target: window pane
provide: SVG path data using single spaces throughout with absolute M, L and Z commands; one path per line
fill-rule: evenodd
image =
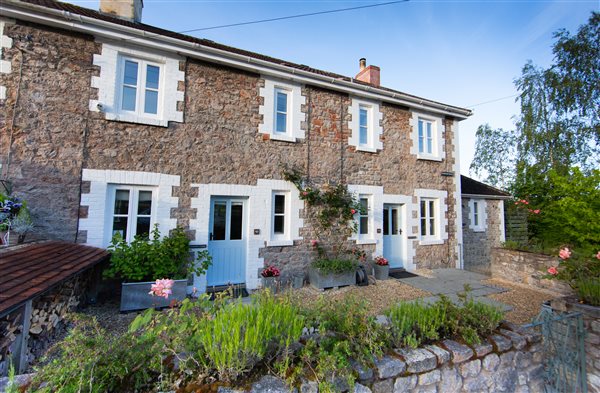
M 286 133 L 286 128 L 287 115 L 284 113 L 277 113 L 276 118 L 276 132 Z
M 421 218 L 425 218 L 426 216 L 426 201 L 422 200 L 420 203 L 420 212 Z
M 153 114 L 157 114 L 158 96 L 158 91 L 146 90 L 145 95 L 144 108 L 144 112 L 147 113 Z
M 368 198 L 361 198 L 360 201 L 361 207 L 362 209 L 361 214 L 368 214 Z
M 127 60 L 125 61 L 124 74 L 124 78 L 123 80 L 124 84 L 136 86 L 137 84 L 138 67 L 138 63 L 133 61 Z
M 432 123 L 428 122 L 426 123 L 427 129 L 427 138 L 432 138 Z
M 114 215 L 121 214 L 128 214 L 129 210 L 129 190 L 116 190 L 115 197 Z
M 396 209 L 392 209 L 391 212 L 391 233 L 394 234 L 398 234 L 398 210 Z
M 136 235 L 139 236 L 149 237 L 150 229 L 150 217 L 138 217 L 137 220 L 136 231 Z
M 152 192 L 150 191 L 139 191 L 138 201 L 138 205 L 137 214 L 140 215 L 150 215 L 151 213 L 152 199 Z
M 243 204 L 232 204 L 231 208 L 230 229 L 230 240 L 238 240 L 242 239 L 242 226 L 243 208 Z
M 429 234 L 432 236 L 435 236 L 435 222 L 434 218 L 431 218 L 430 221 L 430 230 Z
M 388 235 L 389 233 L 389 211 L 388 209 L 384 209 L 383 218 L 383 235 Z
M 433 151 L 432 146 L 432 139 L 428 139 L 427 142 L 427 153 L 432 154 Z
M 278 215 L 274 217 L 274 233 L 277 234 L 283 234 L 285 233 L 284 226 L 284 216 L 282 215 Z
M 213 240 L 225 240 L 226 213 L 226 204 L 216 203 L 214 204 L 213 221 Z
M 362 216 L 364 217 L 360 217 L 360 234 L 363 235 L 369 234 L 368 233 L 368 217 L 366 216 Z
M 275 205 L 274 212 L 277 214 L 281 214 L 285 213 L 285 196 L 283 195 L 275 195 Z
M 359 140 L 359 144 L 366 145 L 364 144 L 368 144 L 368 129 L 365 127 L 360 126 Z
M 422 236 L 426 236 L 427 234 L 427 228 L 426 226 L 427 222 L 426 218 L 422 218 L 421 221 L 421 234 Z
M 131 111 L 135 111 L 136 105 L 136 91 L 137 89 L 132 87 L 124 86 L 123 88 L 122 105 L 122 109 L 125 110 Z
M 120 236 L 124 239 L 126 239 L 127 229 L 128 217 L 114 217 L 113 222 L 113 228 L 112 235 L 120 234 Z
M 277 112 L 287 112 L 287 94 L 283 92 L 277 92 L 276 103 L 276 108 Z
M 423 152 L 424 147 L 423 138 L 424 140 L 423 131 L 423 122 L 424 121 L 420 120 L 418 122 L 418 138 L 419 152 Z
M 367 127 L 368 123 L 368 110 L 363 108 L 361 108 L 359 112 L 360 112 L 359 118 L 360 122 L 359 125 L 362 127 Z
M 159 88 L 159 80 L 160 68 L 156 66 L 149 65 L 147 66 L 146 79 L 146 88 L 157 89 Z
M 434 217 L 434 201 L 429 201 L 429 209 L 428 216 L 430 217 Z

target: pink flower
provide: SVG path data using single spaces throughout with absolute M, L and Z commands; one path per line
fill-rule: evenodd
M 303 191 L 302 194 L 304 196 L 308 195 L 308 192 L 307 191 Z
M 356 210 L 355 209 L 351 209 L 351 214 L 354 214 L 352 215 L 356 214 Z
M 540 214 L 540 209 L 537 209 L 533 210 L 533 213 L 536 214 Z
M 318 241 L 316 240 L 311 240 L 311 244 L 314 248 L 315 247 L 318 245 Z
M 155 296 L 164 297 L 166 300 L 172 293 L 172 287 L 174 283 L 174 280 L 168 279 L 157 279 L 155 283 L 151 285 L 151 290 L 149 293 L 150 295 Z
M 571 255 L 571 252 L 568 247 L 567 249 L 566 247 L 559 251 L 559 257 L 564 260 L 569 259 Z
M 553 275 L 557 275 L 558 273 L 558 271 L 556 267 L 551 267 L 547 270 L 549 274 Z
M 517 205 L 519 204 L 519 203 L 518 201 L 513 204 Z
M 596 258 L 600 260 L 600 251 L 598 251 L 597 255 L 596 253 Z

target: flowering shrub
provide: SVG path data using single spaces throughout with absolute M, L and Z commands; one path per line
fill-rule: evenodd
M 25 208 L 25 202 L 15 196 L 8 196 L 0 193 L 0 231 L 8 231 L 11 227 L 12 221 L 18 216 L 20 211 Z
M 157 279 L 155 283 L 151 285 L 151 290 L 149 293 L 150 295 L 155 296 L 164 297 L 166 300 L 172 293 L 172 288 L 174 284 L 174 281 L 170 279 Z
M 374 259 L 375 264 L 379 265 L 380 266 L 388 266 L 389 264 L 388 260 L 382 256 L 376 256 Z
M 280 276 L 280 270 L 278 269 L 274 266 L 270 265 L 261 272 L 261 276 L 265 278 L 273 277 L 277 277 Z
M 600 251 L 594 255 L 590 256 L 583 256 L 575 254 L 572 250 L 567 247 L 562 247 L 559 251 L 559 265 L 548 268 L 546 278 L 551 279 L 556 279 L 565 282 L 573 288 L 577 294 L 580 300 L 593 305 L 600 306 Z

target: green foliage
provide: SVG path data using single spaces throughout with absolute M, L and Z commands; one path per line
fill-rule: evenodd
M 161 239 L 158 225 L 154 225 L 150 238 L 138 236 L 129 244 L 118 235 L 113 238 L 111 244 L 108 248 L 111 253 L 111 265 L 103 274 L 107 277 L 118 277 L 130 281 L 150 281 L 161 278 L 184 279 L 190 273 L 203 274 L 211 263 L 210 255 L 206 251 L 199 253 L 197 261 L 190 261 L 189 240 L 182 228 L 177 228 L 168 235 Z
M 75 325 L 65 340 L 51 350 L 50 355 L 54 354 L 55 358 L 39 370 L 31 386 L 29 391 L 41 392 L 72 393 L 84 391 L 94 393 L 141 390 L 151 385 L 161 371 L 161 358 L 157 341 L 131 334 L 112 336 L 99 326 L 95 319 L 87 319 L 79 318 L 74 321 Z
M 320 259 L 312 262 L 312 267 L 318 269 L 321 273 L 326 274 L 338 274 L 347 272 L 356 271 L 358 264 L 356 261 L 344 259 Z
M 15 370 L 14 366 L 11 361 L 10 363 L 8 373 L 8 379 L 4 392 L 7 393 L 19 393 L 20 391 L 15 379 Z
M 584 278 L 580 279 L 575 282 L 575 290 L 579 298 L 587 304 L 595 306 L 600 306 L 600 280 L 597 276 L 596 278 Z
M 568 258 L 559 260 L 559 266 L 548 270 L 548 274 L 544 278 L 551 279 L 555 279 L 563 281 L 572 287 L 580 295 L 580 299 L 586 301 L 580 293 L 580 287 L 582 287 L 581 292 L 592 299 L 594 298 L 594 282 L 600 282 L 600 260 L 595 254 L 590 251 L 570 250 L 570 254 Z M 553 275 L 551 272 L 552 269 L 556 270 Z

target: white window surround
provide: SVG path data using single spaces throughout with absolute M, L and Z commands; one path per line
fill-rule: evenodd
M 419 224 L 419 229 L 420 245 L 430 245 L 443 244 L 448 238 L 448 234 L 447 230 L 448 224 L 447 214 L 448 208 L 446 201 L 447 195 L 446 191 L 430 189 L 415 189 L 414 194 L 418 198 L 417 205 L 417 209 L 420 209 L 421 199 L 436 199 L 435 210 L 435 225 L 436 225 L 434 237 L 425 237 L 421 236 L 420 219 L 420 210 L 418 210 Z
M 469 204 L 469 228 L 475 232 L 484 232 L 487 228 L 487 222 L 486 201 L 483 199 L 469 199 L 468 206 Z M 475 207 L 477 207 L 477 218 L 478 222 L 475 226 Z
M 418 159 L 437 161 L 441 161 L 445 159 L 444 144 L 444 130 L 443 119 L 440 117 L 419 112 L 412 111 L 412 116 L 410 120 L 411 134 L 412 145 L 410 149 L 410 153 L 416 155 Z M 418 127 L 419 119 L 423 119 L 432 122 L 433 140 L 433 154 L 423 153 L 419 152 L 419 138 Z
M 156 220 L 156 201 L 157 189 L 154 187 L 131 185 L 110 184 L 107 200 L 108 232 L 111 237 L 114 236 L 114 217 L 127 217 L 127 231 L 122 236 L 126 241 L 131 242 L 135 237 L 137 230 L 137 219 L 144 217 L 149 216 L 150 220 L 148 235 L 149 237 Z M 139 214 L 137 210 L 139 201 L 139 191 L 146 191 L 151 192 L 151 212 L 148 214 Z M 115 212 L 116 191 L 128 191 L 128 203 L 129 207 L 128 212 L 119 214 Z
M 170 230 L 176 228 L 176 219 L 171 218 L 171 209 L 178 207 L 178 197 L 172 197 L 172 187 L 181 185 L 179 176 L 148 172 L 143 172 L 112 170 L 100 170 L 84 168 L 82 175 L 82 181 L 90 181 L 90 192 L 81 195 L 80 206 L 88 206 L 88 217 L 79 219 L 79 229 L 87 231 L 87 239 L 86 244 L 98 247 L 107 247 L 111 241 L 112 216 L 108 205 L 112 199 L 110 192 L 114 190 L 113 185 L 131 185 L 152 187 L 157 191 L 153 195 L 153 219 L 152 224 L 158 224 L 161 235 L 168 234 Z
M 256 185 L 214 184 L 191 184 L 191 187 L 198 187 L 198 197 L 191 198 L 191 208 L 196 209 L 196 219 L 190 219 L 190 229 L 195 230 L 195 237 L 191 245 L 207 245 L 209 238 L 209 228 L 211 196 L 225 196 L 247 197 L 248 227 L 246 262 L 246 288 L 255 289 L 261 286 L 257 271 L 264 266 L 264 259 L 258 256 L 261 248 L 272 246 L 290 246 L 294 244 L 294 240 L 302 240 L 299 232 L 303 225 L 303 221 L 300 217 L 300 210 L 304 208 L 303 201 L 300 200 L 298 191 L 292 183 L 281 180 L 275 180 L 259 179 Z M 289 238 L 282 240 L 275 240 L 271 239 L 272 227 L 272 218 L 273 200 L 272 196 L 274 191 L 283 191 L 289 193 Z M 194 276 L 194 285 L 202 294 L 206 289 L 206 275 Z M 254 229 L 258 229 L 260 234 L 254 235 Z
M 177 110 L 177 103 L 184 101 L 184 92 L 178 90 L 178 83 L 185 80 L 184 72 L 179 70 L 179 65 L 183 58 L 173 56 L 147 50 L 136 49 L 103 42 L 101 54 L 95 54 L 93 59 L 94 65 L 100 67 L 100 75 L 92 77 L 91 85 L 98 90 L 98 100 L 90 100 L 89 110 L 97 112 L 104 112 L 106 120 L 112 120 L 168 127 L 168 121 L 183 122 L 183 112 Z M 159 111 L 157 115 L 142 114 L 124 111 L 120 110 L 122 83 L 122 62 L 123 57 L 142 60 L 161 65 L 160 78 L 159 100 L 158 105 Z
M 10 37 L 4 35 L 4 29 L 6 25 L 14 24 L 14 20 L 4 19 L 0 19 L 0 74 L 7 74 L 11 72 L 11 62 L 7 60 L 3 60 L 3 56 L 4 48 L 11 48 L 13 41 Z M 0 85 L 0 100 L 6 99 L 6 87 Z
M 259 94 L 263 99 L 263 103 L 259 108 L 259 112 L 263 117 L 262 122 L 259 126 L 259 133 L 266 134 L 272 139 L 289 142 L 295 142 L 299 139 L 305 139 L 305 132 L 302 128 L 306 115 L 302 110 L 302 105 L 304 105 L 306 99 L 301 93 L 301 85 L 294 83 L 281 81 L 264 76 L 264 87 L 259 88 Z M 278 90 L 288 93 L 287 106 L 287 113 L 286 132 L 284 133 L 275 131 L 276 121 L 276 102 L 275 97 Z
M 374 244 L 382 248 L 382 234 L 378 234 L 376 228 L 382 228 L 383 222 L 383 204 L 382 200 L 383 194 L 383 187 L 377 186 L 355 185 L 348 185 L 348 190 L 357 201 L 361 197 L 368 197 L 369 199 L 370 212 L 369 217 L 369 235 L 361 235 L 356 232 L 348 239 L 353 240 L 358 244 Z M 357 214 L 354 220 L 358 220 L 359 215 Z
M 351 116 L 351 120 L 347 123 L 351 131 L 351 134 L 348 140 L 349 145 L 354 146 L 356 150 L 374 153 L 383 149 L 383 144 L 380 139 L 383 132 L 381 125 L 383 115 L 380 110 L 380 106 L 378 102 L 352 97 L 351 105 L 347 108 Z M 369 113 L 368 120 L 368 142 L 366 145 L 360 144 L 360 108 L 367 108 Z

